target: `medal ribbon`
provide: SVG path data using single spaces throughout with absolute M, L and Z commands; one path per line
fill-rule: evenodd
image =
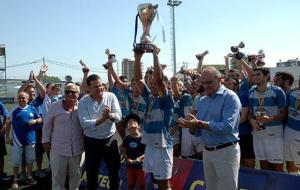
M 260 96 L 256 90 L 256 95 L 258 99 L 259 107 L 259 108 L 263 108 L 264 103 L 264 99 L 265 97 L 261 95 Z

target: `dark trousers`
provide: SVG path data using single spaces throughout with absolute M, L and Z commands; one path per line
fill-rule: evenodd
M 119 168 L 120 170 L 120 156 L 117 139 L 116 140 L 115 135 L 105 139 L 97 139 L 84 136 L 85 159 L 85 164 L 87 176 L 87 190 L 97 190 L 98 182 L 99 168 L 103 159 L 106 164 L 109 176 L 109 184 L 111 190 L 118 190 L 120 185 Z

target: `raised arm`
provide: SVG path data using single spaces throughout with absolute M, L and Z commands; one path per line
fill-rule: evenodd
M 203 64 L 203 60 L 205 56 L 208 52 L 209 51 L 205 51 L 205 52 L 201 54 L 197 54 L 196 57 L 198 61 L 197 70 L 198 73 L 202 73 L 203 66 L 202 68 Z
M 33 79 L 35 82 L 36 88 L 38 91 L 41 98 L 44 99 L 46 92 L 46 90 L 42 83 L 40 82 L 34 74 L 35 73 L 32 73 Z
M 229 57 L 227 54 L 225 57 L 224 55 L 225 67 L 225 75 L 227 78 L 228 74 L 230 68 L 229 67 Z
M 89 69 L 86 65 L 81 59 L 80 61 L 79 61 L 82 67 L 83 74 L 83 78 L 82 83 L 80 87 L 80 92 L 83 94 L 85 94 L 87 86 L 87 78 L 89 73 Z
M 118 75 L 116 73 L 113 67 L 113 66 L 112 62 L 109 62 L 108 65 L 108 70 L 111 74 L 111 75 L 113 78 L 116 84 L 121 86 L 125 87 L 125 84 L 120 80 Z
M 160 49 L 156 48 L 153 53 L 154 69 L 154 76 L 156 80 L 158 88 L 159 96 L 163 96 L 166 95 L 167 91 L 167 89 L 163 81 L 163 71 L 160 63 L 159 60 L 158 56 L 159 50 Z
M 38 76 L 36 77 L 39 81 L 43 81 L 41 80 L 43 79 L 45 75 L 48 70 L 48 67 L 44 62 L 41 66 Z
M 241 60 L 237 60 L 237 64 L 238 68 L 240 67 L 242 72 L 244 72 L 240 74 L 242 74 L 242 76 L 244 76 L 243 73 L 245 72 L 247 76 L 249 83 L 252 84 L 253 78 L 253 71 L 251 67 L 242 59 Z
M 111 91 L 113 87 L 114 83 L 111 73 L 110 69 L 107 69 L 107 71 L 108 77 L 107 75 L 108 79 L 109 87 L 108 86 L 109 90 L 110 91 Z M 109 68 L 112 64 L 111 63 L 107 63 L 108 67 Z
M 135 55 L 134 76 L 134 80 L 138 86 L 139 89 L 142 93 L 143 87 L 144 89 L 144 84 L 142 80 L 143 80 L 141 68 L 141 60 L 143 53 L 137 52 L 135 52 L 134 57 Z

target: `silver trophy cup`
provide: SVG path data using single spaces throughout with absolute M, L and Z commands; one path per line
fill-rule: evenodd
M 140 43 L 136 44 L 134 41 L 134 51 L 138 52 L 142 52 L 147 53 L 145 52 L 150 52 L 150 53 L 154 51 L 155 47 L 152 43 L 151 41 L 150 30 L 152 22 L 154 19 L 157 13 L 157 11 L 158 5 L 153 5 L 150 3 L 146 3 L 144 4 L 140 4 L 137 9 L 138 11 L 138 17 L 140 18 L 142 25 L 143 33 L 140 39 Z M 137 32 L 137 19 L 136 22 L 136 31 L 134 32 Z

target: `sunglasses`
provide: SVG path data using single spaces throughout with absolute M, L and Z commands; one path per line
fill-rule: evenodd
M 66 95 L 70 94 L 74 95 L 78 92 L 76 91 L 66 90 L 64 92 Z

